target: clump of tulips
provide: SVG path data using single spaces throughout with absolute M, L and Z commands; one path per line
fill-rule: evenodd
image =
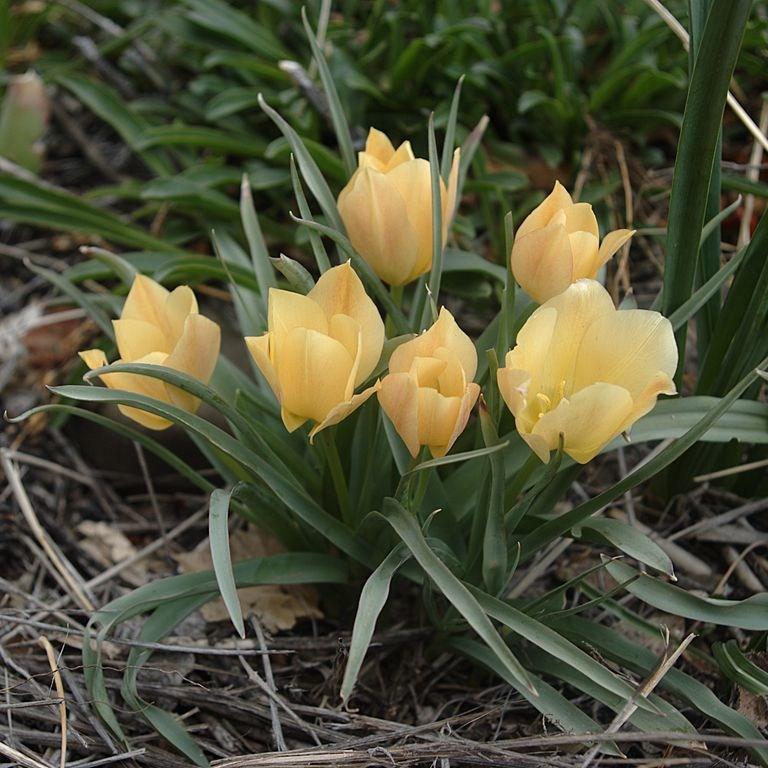
M 238 632 L 245 631 L 236 589 L 266 583 L 356 584 L 366 573 L 340 691 L 343 700 L 351 696 L 377 621 L 395 577 L 416 582 L 446 645 L 493 670 L 549 719 L 568 731 L 587 733 L 604 728 L 543 679 L 553 675 L 619 712 L 636 688 L 599 657 L 612 659 L 646 675 L 657 665 L 646 649 L 615 642 L 614 631 L 586 620 L 561 602 L 567 584 L 530 600 L 511 588 L 520 569 L 570 540 L 594 543 L 643 563 L 643 573 L 610 557 L 591 566 L 661 610 L 680 605 L 680 615 L 755 629 L 768 623 L 753 614 L 694 597 L 663 580 L 673 574 L 673 563 L 657 543 L 629 523 L 599 516 L 608 504 L 683 455 L 757 378 L 752 374 L 692 421 L 686 399 L 665 401 L 665 419 L 646 420 L 661 396 L 675 395 L 679 362 L 673 324 L 657 311 L 617 307 L 597 277 L 634 232 L 620 229 L 601 236 L 592 206 L 574 201 L 560 184 L 521 222 L 504 258 L 506 280 L 496 285 L 501 308 L 477 340 L 462 330 L 462 312 L 442 304 L 441 275 L 451 255 L 446 248 L 473 145 L 445 148 L 439 164 L 432 132 L 429 159 L 416 158 L 408 141 L 396 148 L 385 134 L 372 128 L 346 185 L 334 198 L 298 138 L 267 105 L 262 105 L 286 134 L 300 160 L 294 180 L 302 225 L 310 232 L 317 276 L 286 256 L 269 260 L 247 183 L 240 204 L 253 267 L 250 279 L 230 286 L 241 324 L 240 357 L 233 363 L 220 355 L 220 327 L 203 313 L 190 286 L 168 289 L 115 254 L 95 253 L 129 288 L 119 319 L 101 325 L 112 337 L 96 349 L 81 352 L 90 385 L 54 388 L 68 403 L 51 406 L 113 427 L 158 455 L 210 497 L 213 572 L 157 581 L 109 604 L 93 616 L 88 629 L 102 639 L 122 620 L 152 610 L 141 640 L 154 643 L 200 604 L 221 595 Z M 605 490 L 564 513 L 559 506 L 584 464 L 628 441 L 636 423 L 642 441 L 679 437 Z M 126 703 L 147 718 L 195 762 L 206 762 L 179 724 L 140 699 L 136 673 L 152 651 L 135 651 L 122 690 Z M 230 512 L 270 530 L 286 552 L 233 564 L 229 556 Z M 219 475 L 215 485 L 169 451 L 156 434 L 174 425 L 187 431 Z M 99 644 L 83 644 L 89 691 L 113 731 L 122 734 L 108 702 Z M 687 730 L 691 724 L 669 704 L 651 705 L 640 697 L 636 726 L 649 731 Z M 72 400 L 116 405 L 133 424 L 72 406 Z M 310 184 L 328 224 L 314 220 L 300 180 Z M 720 720 L 743 735 L 751 733 L 730 709 Z M 226 269 L 236 264 L 216 241 Z M 610 599 L 588 586 L 592 601 Z M 469 268 L 488 266 L 476 255 Z M 337 248 L 330 257 L 324 241 Z

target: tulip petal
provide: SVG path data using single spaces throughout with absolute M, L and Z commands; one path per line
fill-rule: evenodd
M 124 304 L 121 314 L 121 319 L 129 319 L 145 321 L 164 329 L 165 325 L 165 303 L 169 293 L 163 286 L 145 275 L 139 274 L 135 278 Z
M 411 223 L 404 198 L 390 179 L 391 174 L 386 175 L 367 168 L 361 168 L 340 195 L 338 201 L 339 212 L 353 246 L 382 280 L 391 285 L 402 285 L 413 279 L 421 246 L 414 228 Z M 397 173 L 405 164 L 392 173 Z
M 307 422 L 307 418 L 295 414 L 289 411 L 285 408 L 281 408 L 281 417 L 285 427 L 290 434 Z
M 544 227 L 523 233 L 518 233 L 514 241 L 511 256 L 511 268 L 518 283 L 537 303 L 542 303 L 564 291 L 573 282 L 573 260 L 569 238 L 565 228 L 561 223 L 555 222 Z
M 126 318 L 112 321 L 117 345 L 121 359 L 125 362 L 132 362 L 153 352 L 161 352 L 168 354 L 170 350 L 166 336 L 158 326 L 152 323 L 141 320 Z
M 461 409 L 462 397 L 446 397 L 434 389 L 422 387 L 418 389 L 418 431 L 420 444 L 429 446 L 433 456 L 444 455 L 455 431 Z
M 635 233 L 637 230 L 619 229 L 608 233 L 603 239 L 599 249 L 598 260 L 598 268 L 607 262 Z
M 276 349 L 280 349 L 286 336 L 295 328 L 302 328 L 314 330 L 327 335 L 328 327 L 328 322 L 325 314 L 320 306 L 308 296 L 280 289 L 270 288 L 268 303 L 268 328 L 274 335 L 274 341 Z
M 170 347 L 172 348 L 184 332 L 185 322 L 189 315 L 198 313 L 198 305 L 194 293 L 189 287 L 184 285 L 176 288 L 169 294 L 165 302 L 165 313 L 167 330 L 169 337 Z
M 321 430 L 339 423 L 368 400 L 372 395 L 380 390 L 381 383 L 377 380 L 374 384 L 360 393 L 354 395 L 348 400 L 332 408 L 324 420 L 314 426 L 309 435 L 311 444 L 315 437 Z
M 396 348 L 390 357 L 389 368 L 390 372 L 406 372 L 410 370 L 413 360 L 417 357 L 433 357 L 438 349 L 442 347 L 450 351 L 455 355 L 464 371 L 467 381 L 471 381 L 475 375 L 477 367 L 477 353 L 473 342 L 461 329 L 456 323 L 452 315 L 446 308 L 442 307 L 437 320 L 427 331 Z
M 384 169 L 387 173 L 404 163 L 415 159 L 410 142 L 404 140 L 387 162 Z
M 558 211 L 566 209 L 573 204 L 572 198 L 565 188 L 557 181 L 556 181 L 551 192 L 526 218 L 517 230 L 517 237 L 522 237 L 538 229 L 540 229 L 548 225 L 553 217 Z
M 672 378 L 677 367 L 678 355 L 672 327 L 669 321 L 657 312 L 645 310 L 623 310 L 597 317 L 590 325 L 582 341 L 573 379 L 575 390 L 581 389 L 593 382 L 598 381 L 616 384 L 628 390 L 633 398 L 639 396 L 645 389 L 649 381 L 660 371 Z
M 272 362 L 271 355 L 271 346 L 273 343 L 273 335 L 269 332 L 267 332 L 257 337 L 245 337 L 245 343 L 254 361 L 278 400 L 280 400 L 280 389 L 276 371 Z
M 414 268 L 408 280 L 411 280 L 430 269 L 432 261 L 432 214 L 431 169 L 428 161 L 419 158 L 403 163 L 387 174 L 387 179 L 399 193 L 404 203 L 408 219 L 415 233 L 418 244 L 418 254 Z M 445 195 L 444 185 L 441 179 L 441 202 Z M 399 223 L 395 224 L 393 219 L 391 226 L 399 226 Z
M 360 362 L 356 376 L 355 387 L 370 376 L 380 359 L 385 336 L 385 328 L 377 307 L 367 294 L 363 285 L 350 263 L 348 262 L 326 271 L 307 296 L 319 305 L 329 320 L 338 315 L 347 315 L 358 323 L 362 342 Z
M 99 349 L 91 349 L 78 352 L 78 355 L 90 370 L 94 370 L 106 366 L 108 363 L 106 356 L 103 350 Z
M 324 420 L 332 408 L 348 399 L 346 395 L 348 384 L 354 361 L 341 343 L 324 334 L 305 328 L 293 328 L 285 337 L 276 354 L 275 363 L 281 394 L 281 406 L 297 416 L 320 422 Z
M 453 431 L 446 445 L 439 447 L 431 447 L 432 454 L 435 458 L 439 458 L 447 454 L 466 427 L 472 410 L 480 394 L 480 388 L 478 384 L 474 383 L 469 383 L 461 399 L 460 405 Z
M 378 398 L 381 407 L 391 421 L 412 457 L 417 457 L 420 448 L 418 407 L 419 403 L 419 391 L 415 376 L 408 373 L 390 373 L 381 382 Z
M 395 153 L 394 147 L 387 135 L 378 129 L 371 127 L 366 140 L 365 149 L 365 153 L 376 159 L 383 164 L 386 164 Z
M 220 348 L 220 327 L 214 322 L 201 314 L 189 314 L 184 322 L 183 330 L 178 342 L 166 360 L 165 365 L 176 370 L 186 373 L 204 384 L 208 384 L 218 361 Z M 191 412 L 196 411 L 199 406 L 199 400 L 190 394 L 177 387 L 166 384 L 170 402 Z
M 557 448 L 560 434 L 564 434 L 564 451 L 579 463 L 586 463 L 596 456 L 604 446 L 620 433 L 633 408 L 632 398 L 628 390 L 614 384 L 599 382 L 591 385 L 575 393 L 569 400 L 563 399 L 553 410 L 543 414 L 533 429 L 533 434 L 543 439 L 551 451 Z
M 591 234 L 597 239 L 599 238 L 599 230 L 597 221 L 591 205 L 587 203 L 577 203 L 570 206 L 565 209 L 565 224 L 567 232 L 571 234 L 578 232 L 585 232 Z
M 503 399 L 512 414 L 517 418 L 521 418 L 527 406 L 527 396 L 532 375 L 526 370 L 515 368 L 505 367 L 498 369 L 497 374 L 498 386 Z M 525 424 L 522 429 L 517 430 L 521 432 L 530 430 L 533 424 Z
M 590 279 L 595 279 L 601 265 L 599 261 L 598 237 L 588 232 L 575 232 L 568 235 L 573 261 L 573 280 L 585 278 Z
M 457 203 L 458 177 L 460 165 L 461 150 L 458 146 L 454 152 L 449 177 L 443 212 L 444 241 L 447 235 L 447 230 L 454 217 Z

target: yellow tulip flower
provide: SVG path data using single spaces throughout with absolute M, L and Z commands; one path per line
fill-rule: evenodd
M 388 375 L 383 378 L 378 396 L 379 402 L 413 457 L 417 456 L 420 446 L 427 445 L 433 457 L 442 457 L 447 453 L 466 426 L 471 411 L 480 393 L 480 387 L 472 381 L 477 369 L 477 355 L 473 342 L 458 326 L 450 312 L 442 307 L 437 321 L 425 333 L 399 346 L 390 358 Z
M 372 128 L 367 138 L 365 150 L 359 153 L 358 168 L 338 197 L 338 209 L 352 244 L 382 280 L 391 285 L 405 285 L 430 270 L 432 261 L 432 201 L 430 166 L 427 160 L 414 157 L 409 141 L 402 143 L 396 151 L 385 134 Z M 441 179 L 442 242 L 446 241 L 448 230 L 455 209 L 460 151 L 456 149 L 447 189 Z
M 616 310 L 608 292 L 596 281 L 581 279 L 536 309 L 518 333 L 516 346 L 506 354 L 505 367 L 498 369 L 498 385 L 504 400 L 515 417 L 518 432 L 543 462 L 548 462 L 550 451 L 557 448 L 562 434 L 565 452 L 579 463 L 586 463 L 599 453 L 603 447 L 653 408 L 659 395 L 677 393 L 672 377 L 676 369 L 678 357 L 672 326 L 669 321 L 657 312 L 644 310 Z
M 309 434 L 311 441 L 320 430 L 338 423 L 368 399 L 378 389 L 379 381 L 359 394 L 354 394 L 354 389 L 369 377 L 379 362 L 384 340 L 384 324 L 374 303 L 367 295 L 361 282 L 349 263 L 327 269 L 307 296 L 278 289 L 270 289 L 268 304 L 268 331 L 261 336 L 245 338 L 249 351 L 280 403 L 283 422 L 290 432 L 310 421 L 315 423 Z
M 634 230 L 620 229 L 607 234 L 600 244 L 598 224 L 591 205 L 584 203 L 574 203 L 570 195 L 560 183 L 556 182 L 552 191 L 539 206 L 530 213 L 517 231 L 511 253 L 511 267 L 517 283 L 538 303 L 542 303 L 564 291 L 570 284 L 581 278 L 595 279 L 599 270 L 634 234 Z
M 188 286 L 179 286 L 170 292 L 149 277 L 137 275 L 124 304 L 120 319 L 112 322 L 120 357 L 117 363 L 138 363 L 160 365 L 183 372 L 207 384 L 215 368 L 220 348 L 220 330 L 217 324 L 199 313 L 195 295 Z M 158 379 L 135 374 L 109 373 L 100 377 L 106 386 L 148 396 L 194 413 L 199 406 L 199 399 Z M 150 429 L 161 430 L 171 426 L 172 422 L 161 417 L 130 406 L 118 405 L 119 410 L 126 416 Z M 99 348 L 78 353 L 88 367 L 93 370 L 107 365 L 106 355 Z

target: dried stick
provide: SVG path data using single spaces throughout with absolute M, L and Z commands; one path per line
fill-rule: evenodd
M 59 700 L 59 708 L 61 735 L 60 760 L 60 768 L 66 768 L 67 760 L 67 713 L 64 687 L 54 649 L 47 637 L 41 635 L 38 639 L 38 643 L 45 651 L 53 676 L 54 682 Z

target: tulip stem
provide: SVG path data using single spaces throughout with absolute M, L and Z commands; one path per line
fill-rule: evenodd
M 505 494 L 505 501 L 504 506 L 508 510 L 515 502 L 535 468 L 542 463 L 535 453 L 531 452 L 526 462 L 516 474 L 512 482 L 507 488 Z
M 403 291 L 404 289 L 402 285 L 392 285 L 390 288 L 390 295 L 395 306 L 399 309 L 402 307 Z M 386 333 L 389 338 L 397 335 L 397 329 L 394 318 L 388 314 L 386 320 Z
M 351 509 L 348 488 L 341 461 L 336 443 L 333 435 L 327 432 L 321 434 L 326 461 L 336 493 L 342 519 L 347 525 L 354 528 L 354 522 L 351 518 Z

